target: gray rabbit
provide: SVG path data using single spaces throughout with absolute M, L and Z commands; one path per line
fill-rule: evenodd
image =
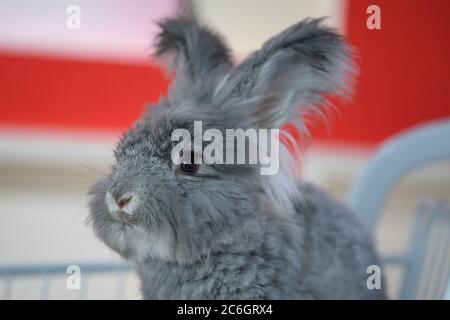
M 289 166 L 283 166 L 278 175 L 262 176 L 257 165 L 197 164 L 191 161 L 174 164 L 171 154 L 174 144 L 171 138 L 175 129 L 183 128 L 192 131 L 194 121 L 202 121 L 204 127 L 223 131 L 227 128 L 278 128 L 310 113 L 321 113 L 329 106 L 324 95 L 330 94 L 346 97 L 350 94 L 352 76 L 354 72 L 350 48 L 334 30 L 324 26 L 321 19 L 309 19 L 296 24 L 271 39 L 237 66 L 233 66 L 229 51 L 220 36 L 190 18 L 178 17 L 162 21 L 156 47 L 156 56 L 169 63 L 175 72 L 174 80 L 167 97 L 151 107 L 122 138 L 115 152 L 116 162 L 109 176 L 99 181 L 91 188 L 90 219 L 96 234 L 106 245 L 134 264 L 141 281 L 142 294 L 145 299 L 375 299 L 384 297 L 383 290 L 368 290 L 366 267 L 378 264 L 371 237 L 349 209 L 312 185 L 299 181 L 289 171 Z M 282 161 L 289 161 L 288 151 L 282 157 Z M 295 124 L 304 131 L 303 120 Z

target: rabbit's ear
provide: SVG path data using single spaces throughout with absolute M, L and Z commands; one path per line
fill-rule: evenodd
M 194 18 L 188 17 L 178 17 L 164 20 L 160 23 L 161 31 L 157 37 L 156 50 L 156 56 L 167 62 L 169 68 L 175 71 L 175 79 L 170 91 L 170 95 L 172 99 L 177 98 L 181 99 L 190 98 L 202 100 L 207 99 L 212 93 L 217 82 L 232 66 L 229 51 L 220 36 L 205 27 L 200 26 Z
M 351 85 L 355 70 L 352 60 L 350 47 L 346 44 L 343 38 L 332 29 L 321 25 L 323 19 L 312 20 L 308 19 L 297 24 L 285 30 L 265 43 L 260 50 L 253 53 L 235 69 L 231 73 L 226 84 L 216 95 L 224 108 L 234 108 L 230 113 L 240 115 L 237 125 L 241 127 L 279 128 L 284 124 L 295 120 L 299 114 L 317 111 L 322 112 L 321 106 L 328 105 L 324 96 L 329 94 L 347 97 L 351 94 Z

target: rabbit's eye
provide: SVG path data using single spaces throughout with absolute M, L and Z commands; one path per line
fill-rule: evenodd
M 189 161 L 185 161 L 180 164 L 180 169 L 183 173 L 190 174 L 194 174 L 198 171 L 199 167 L 199 165 L 194 163 L 195 161 L 195 153 L 193 152 L 191 152 Z
M 181 163 L 180 166 L 181 171 L 188 174 L 193 174 L 197 172 L 199 168 L 199 166 L 198 164 L 188 163 Z

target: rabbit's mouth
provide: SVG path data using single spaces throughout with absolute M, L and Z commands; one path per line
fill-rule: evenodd
M 122 226 L 123 228 L 130 227 L 134 226 L 136 223 L 136 219 L 132 216 L 121 210 L 119 211 L 114 213 L 114 216 Z

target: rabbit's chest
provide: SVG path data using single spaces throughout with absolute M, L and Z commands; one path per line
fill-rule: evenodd
M 260 262 L 253 256 L 224 256 L 216 258 L 208 258 L 208 261 L 202 261 L 190 266 L 178 266 L 171 264 L 159 262 L 152 262 L 141 266 L 139 272 L 144 299 L 228 299 L 232 298 L 253 299 L 261 299 L 266 298 L 275 293 L 272 283 L 274 282 L 275 275 L 269 264 Z

